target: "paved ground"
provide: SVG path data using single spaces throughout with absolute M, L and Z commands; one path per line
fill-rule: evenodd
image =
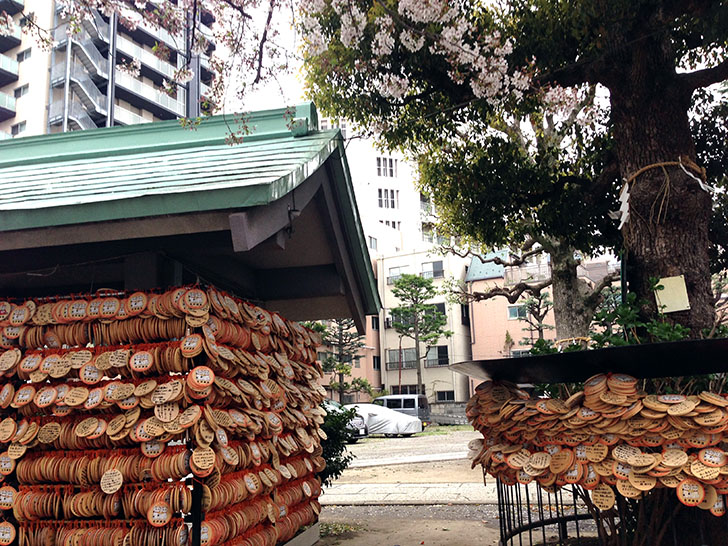
M 479 468 L 471 470 L 467 455 L 467 445 L 470 440 L 479 437 L 479 433 L 459 427 L 431 427 L 426 434 L 405 438 L 369 438 L 351 446 L 351 451 L 356 457 L 351 466 L 333 485 L 326 489 L 320 501 L 326 505 L 380 505 L 469 504 L 496 503 L 495 485 L 484 487 L 482 472 Z
M 341 478 L 325 491 L 320 500 L 324 507 L 321 513 L 322 536 L 318 546 L 491 546 L 499 542 L 499 524 L 494 480 L 489 477 L 484 487 L 482 469 L 470 469 L 470 461 L 466 459 L 468 442 L 480 435 L 462 428 L 435 427 L 423 435 L 409 438 L 369 438 L 351 447 L 357 456 L 356 464 L 345 471 Z M 547 529 L 547 543 L 557 543 L 556 529 Z
M 421 462 L 426 461 L 464 459 L 468 453 L 467 445 L 469 441 L 482 436 L 468 427 L 458 426 L 456 427 L 428 427 L 425 433 L 405 438 L 368 438 L 350 446 L 350 450 L 356 457 L 351 466 L 353 468 L 371 466 Z

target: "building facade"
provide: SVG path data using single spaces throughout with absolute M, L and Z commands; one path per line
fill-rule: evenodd
M 446 316 L 447 322 L 444 328 L 452 332 L 450 337 L 442 337 L 428 351 L 422 367 L 422 386 L 417 386 L 417 362 L 415 358 L 414 341 L 408 338 L 400 337 L 393 327 L 392 309 L 400 305 L 400 301 L 392 293 L 395 281 L 403 274 L 413 274 L 432 279 L 434 286 L 441 291 L 447 279 L 464 280 L 469 260 L 452 255 L 442 256 L 434 254 L 430 249 L 411 252 L 402 252 L 381 258 L 378 262 L 377 280 L 383 308 L 379 338 L 383 359 L 383 384 L 391 394 L 405 394 L 424 393 L 430 402 L 465 402 L 470 396 L 468 377 L 448 369 L 449 364 L 471 359 L 470 322 L 469 307 L 447 302 L 445 294 L 439 294 L 429 302 L 435 305 L 438 311 Z M 421 344 L 421 356 L 426 348 Z
M 350 124 L 339 120 L 321 119 L 320 129 L 339 127 L 346 142 L 347 156 L 357 202 L 383 306 L 379 316 L 369 317 L 364 348 L 358 363 L 352 365 L 352 378 L 359 377 L 367 378 L 375 389 L 384 389 L 391 394 L 416 392 L 417 388 L 413 341 L 403 338 L 401 348 L 402 365 L 400 370 L 400 340 L 392 326 L 391 308 L 400 305 L 391 292 L 394 280 L 402 273 L 419 274 L 432 279 L 439 289 L 447 278 L 464 279 L 468 260 L 453 256 L 439 257 L 434 253 L 437 241 L 433 232 L 434 210 L 430 202 L 422 196 L 416 186 L 416 167 L 397 151 L 381 151 L 371 138 L 362 138 Z M 445 329 L 453 331 L 453 337 L 441 339 L 429 352 L 423 368 L 424 390 L 430 402 L 463 402 L 469 398 L 468 378 L 447 368 L 450 363 L 470 359 L 470 338 L 466 315 L 469 309 L 447 304 L 443 294 L 431 301 L 448 317 Z M 345 402 L 368 401 L 368 396 L 358 393 L 344 396 Z M 324 385 L 337 380 L 326 375 Z M 338 394 L 328 389 L 331 397 L 338 400 Z
M 164 30 L 142 22 L 135 30 L 130 30 L 117 22 L 116 16 L 107 17 L 97 12 L 92 20 L 83 20 L 80 31 L 69 35 L 68 21 L 64 20 L 59 4 L 50 0 L 0 0 L 0 8 L 13 15 L 15 26 L 12 36 L 0 36 L 0 137 L 6 138 L 119 125 L 127 125 L 199 115 L 201 101 L 212 79 L 208 55 L 188 55 L 185 35 L 172 36 Z M 52 32 L 53 48 L 44 48 L 30 32 L 20 32 L 31 13 L 36 25 Z M 178 69 L 188 64 L 194 74 L 191 81 L 170 91 L 165 86 Z M 211 38 L 212 15 L 202 9 L 198 23 L 202 33 Z M 139 74 L 122 68 L 138 63 Z M 155 49 L 165 51 L 165 55 L 155 54 Z

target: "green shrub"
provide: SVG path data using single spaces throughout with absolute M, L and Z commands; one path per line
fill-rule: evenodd
M 326 468 L 318 474 L 324 486 L 328 486 L 341 475 L 355 456 L 347 451 L 347 444 L 353 437 L 353 431 L 346 427 L 356 415 L 355 410 L 342 408 L 339 410 L 328 412 L 321 427 L 327 435 L 327 439 L 322 441 L 323 458 L 326 462 Z

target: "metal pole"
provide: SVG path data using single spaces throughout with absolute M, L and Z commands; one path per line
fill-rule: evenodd
M 62 131 L 67 133 L 68 128 L 70 105 L 70 82 L 71 72 L 72 50 L 72 40 L 71 36 L 67 36 L 66 59 L 65 73 L 64 96 L 64 105 L 62 127 Z
M 199 117 L 201 113 L 201 96 L 200 73 L 201 68 L 200 55 L 193 53 L 195 38 L 195 29 L 200 33 L 200 28 L 198 24 L 200 20 L 200 9 L 198 6 L 197 10 L 188 11 L 186 30 L 186 53 L 188 65 L 187 68 L 193 73 L 193 77 L 186 85 L 186 117 L 193 118 Z
M 201 546 L 201 524 L 203 519 L 202 508 L 202 486 L 198 479 L 193 479 L 192 504 L 192 535 L 191 546 Z
M 110 15 L 109 28 L 109 35 L 108 39 L 109 43 L 108 58 L 108 79 L 106 103 L 107 116 L 106 119 L 106 127 L 112 127 L 114 123 L 115 89 L 115 76 L 117 33 L 117 27 L 118 15 L 114 12 Z

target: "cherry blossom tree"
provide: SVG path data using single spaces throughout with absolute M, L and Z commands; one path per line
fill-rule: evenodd
M 608 2 L 545 0 L 513 0 L 490 3 L 472 1 L 450 2 L 443 0 L 312 0 L 301 3 L 306 14 L 301 24 L 307 37 L 305 55 L 310 93 L 324 111 L 350 119 L 377 132 L 390 147 L 402 147 L 419 157 L 444 149 L 448 142 L 461 142 L 474 148 L 485 139 L 492 143 L 497 119 L 539 116 L 542 122 L 537 131 L 546 131 L 549 116 L 569 118 L 585 85 L 604 88 L 615 161 L 604 168 L 615 169 L 620 177 L 611 177 L 612 190 L 619 191 L 628 180 L 627 204 L 620 216 L 630 287 L 647 303 L 645 314 L 657 313 L 649 279 L 684 274 L 691 307 L 670 317 L 691 328 L 694 336 L 712 325 L 714 314 L 711 295 L 708 250 L 708 225 L 712 197 L 705 187 L 687 119 L 694 91 L 728 78 L 726 52 L 728 6 L 719 0 L 616 0 Z M 475 192 L 462 192 L 462 202 L 469 203 Z M 487 192 L 489 181 L 481 178 L 482 189 Z M 562 216 L 580 212 L 562 208 Z M 598 181 L 601 173 L 595 173 L 590 182 Z

